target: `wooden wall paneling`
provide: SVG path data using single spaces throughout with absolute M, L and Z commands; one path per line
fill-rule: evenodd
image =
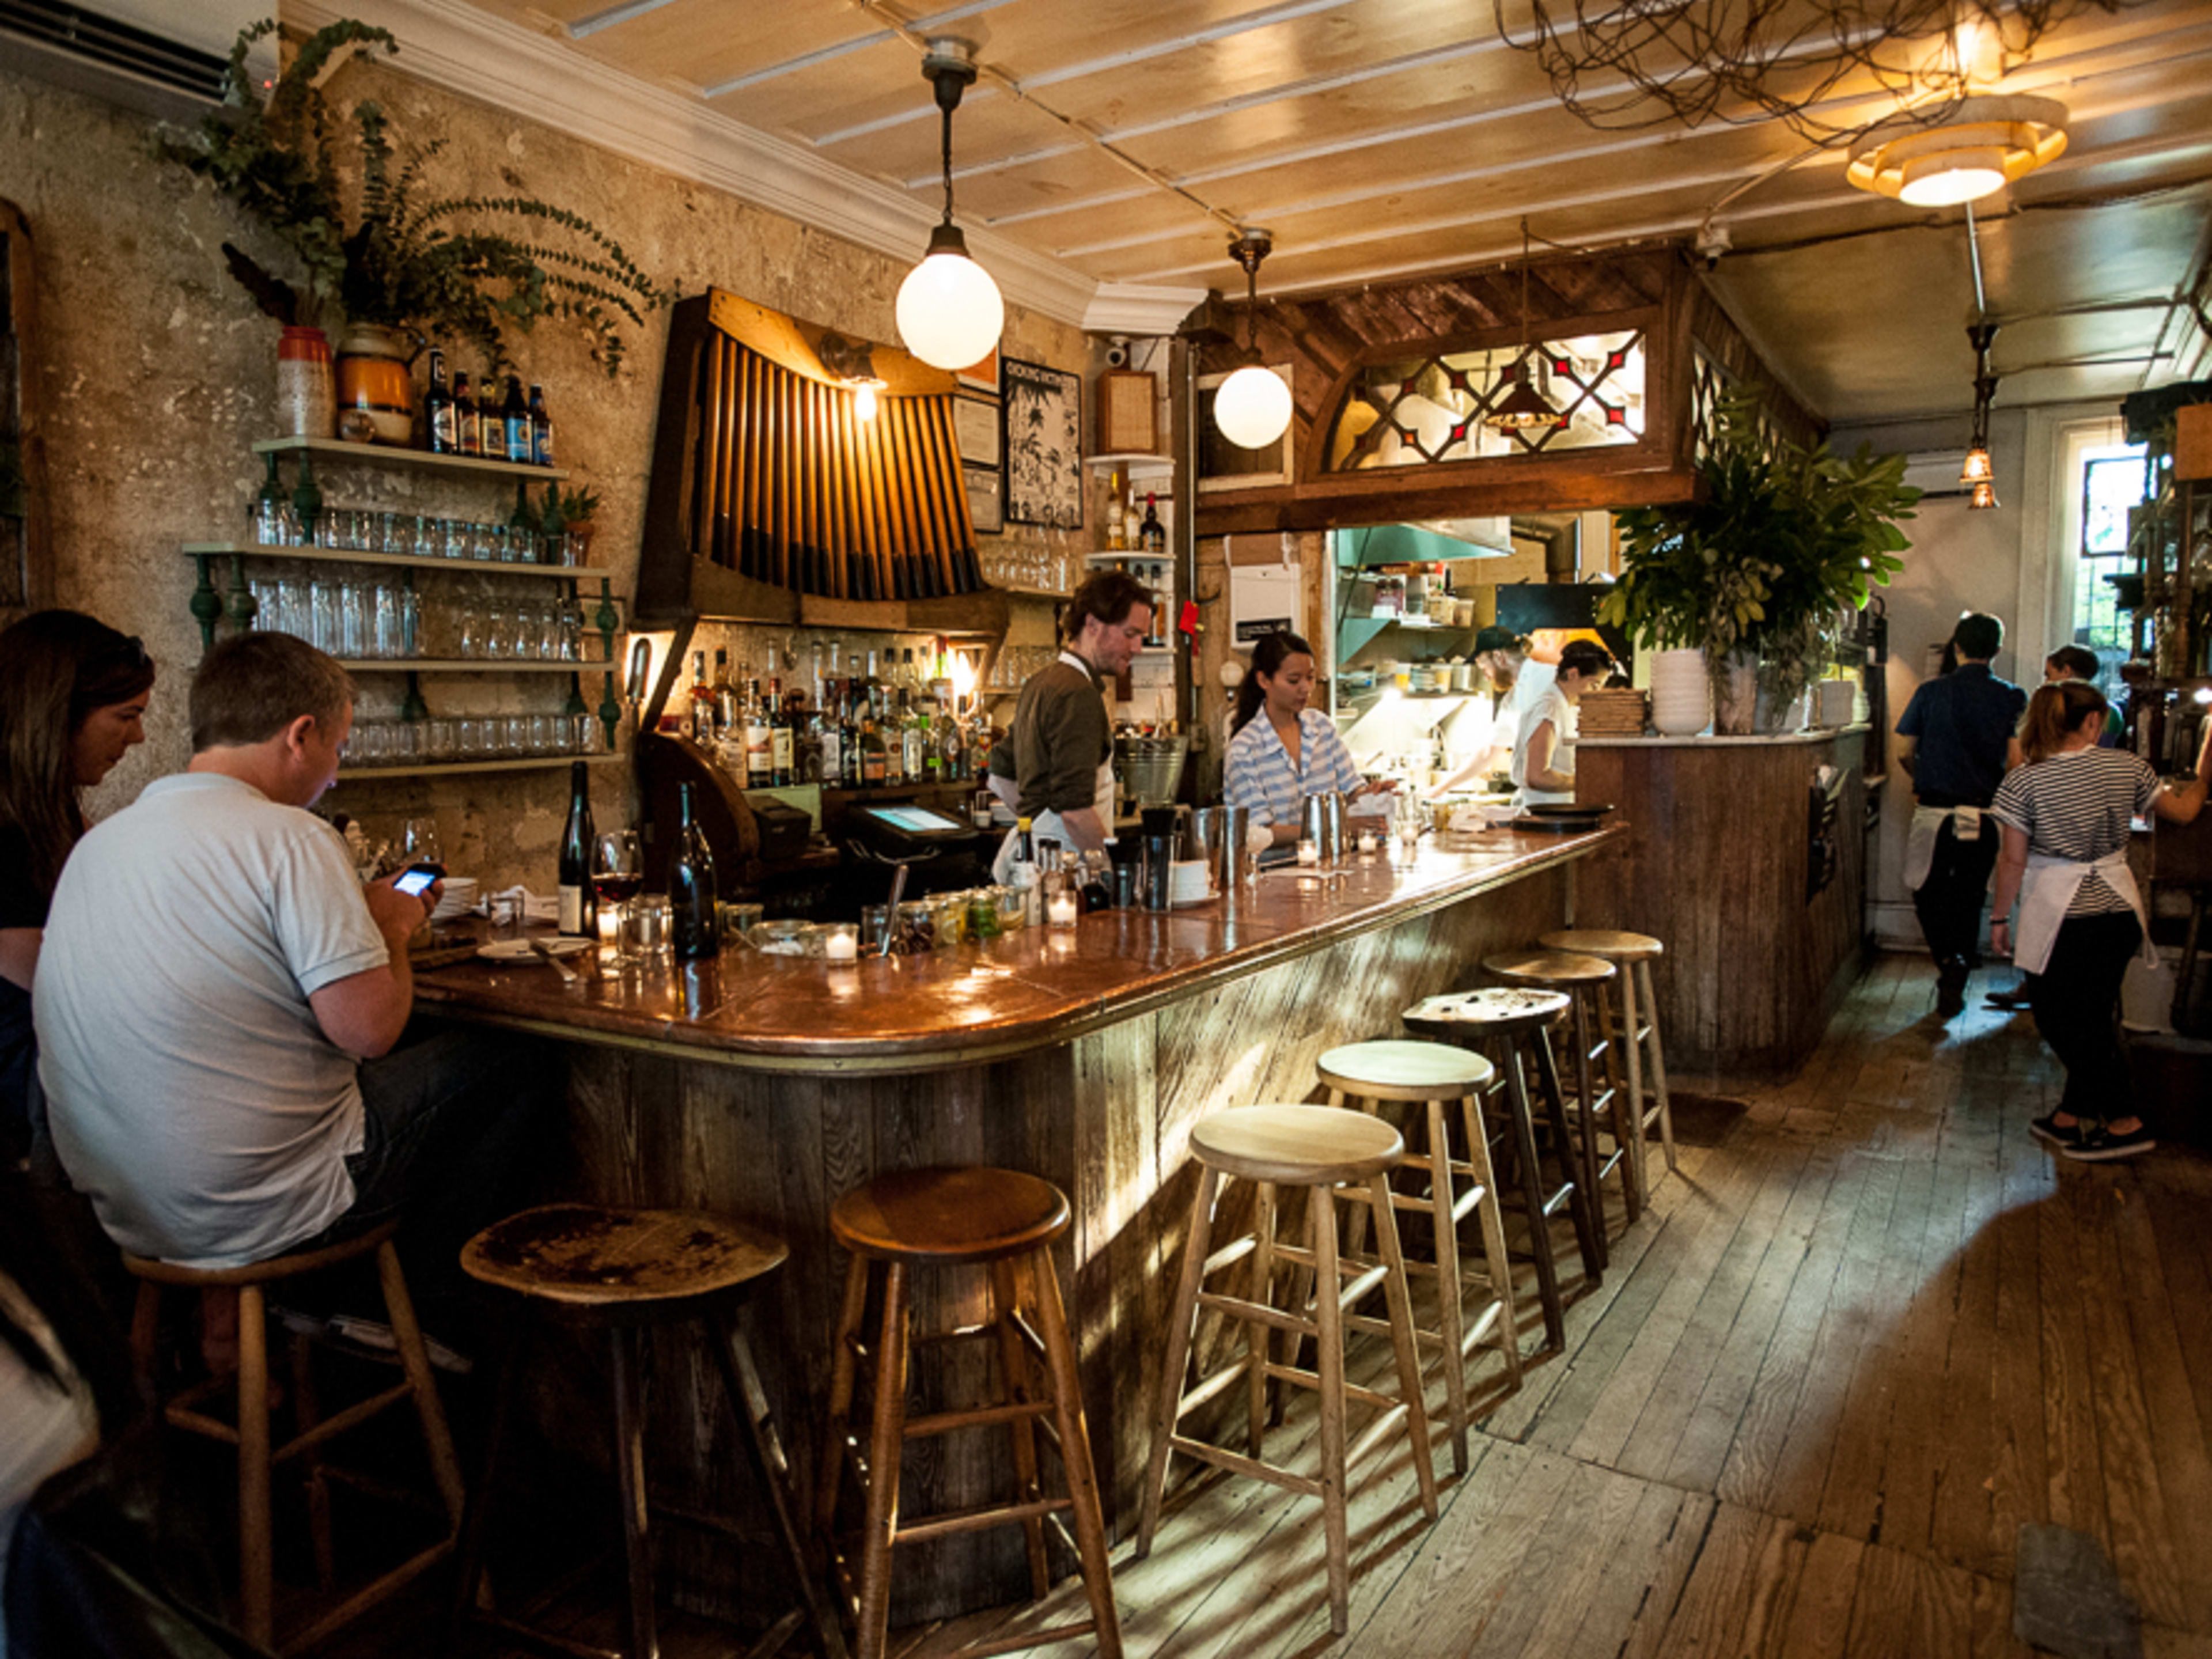
M 0 627 L 53 602 L 53 574 L 37 357 L 37 288 L 33 246 L 27 219 L 14 204 L 0 198 L 0 446 L 12 445 L 21 475 L 21 509 L 0 520 Z

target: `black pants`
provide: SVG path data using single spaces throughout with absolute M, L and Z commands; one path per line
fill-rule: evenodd
M 2039 1034 L 2066 1070 L 2066 1082 L 2058 1110 L 2093 1122 L 2131 1115 L 2134 1109 L 2125 1060 L 2116 1030 L 2119 991 L 2128 963 L 2141 945 L 2142 927 L 2131 910 L 2066 919 L 2060 929 L 2042 973 L 2033 980 L 2032 1007 Z
M 1939 969 L 1962 971 L 1978 961 L 1978 945 L 1980 920 L 2000 842 L 1997 824 L 1984 815 L 1980 837 L 1961 841 L 1955 836 L 1954 822 L 1947 821 L 1939 830 L 1928 877 L 1913 895 L 1914 906 L 1928 945 Z

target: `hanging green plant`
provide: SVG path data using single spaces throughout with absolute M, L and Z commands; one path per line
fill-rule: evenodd
M 231 273 L 265 313 L 284 323 L 328 328 L 339 319 L 471 343 L 495 372 L 510 367 L 506 338 L 549 316 L 577 322 L 591 335 L 594 356 L 611 376 L 619 369 L 625 345 L 623 330 L 673 297 L 640 270 L 619 245 L 578 214 L 531 197 L 435 196 L 424 175 L 445 143 L 398 143 L 384 108 L 370 99 L 342 111 L 325 100 L 320 84 L 341 55 L 360 49 L 396 54 L 399 45 L 389 31 L 342 19 L 306 38 L 264 98 L 256 88 L 246 59 L 254 46 L 277 28 L 267 20 L 243 32 L 231 51 L 223 103 L 186 134 L 166 131 L 156 140 L 160 154 L 203 178 L 274 235 L 294 268 L 283 274 L 228 242 L 222 248 Z

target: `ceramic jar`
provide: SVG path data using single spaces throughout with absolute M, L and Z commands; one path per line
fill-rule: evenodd
M 341 412 L 358 411 L 366 416 L 375 443 L 401 447 L 410 445 L 414 437 L 415 404 L 409 352 L 404 336 L 388 328 L 359 323 L 349 325 L 339 341 L 336 368 L 337 404 Z
M 276 380 L 276 428 L 279 435 L 328 440 L 335 434 L 335 392 L 331 350 L 321 329 L 286 325 L 278 345 Z

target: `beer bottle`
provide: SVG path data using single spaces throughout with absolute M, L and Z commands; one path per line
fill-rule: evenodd
M 531 434 L 531 452 L 529 459 L 533 465 L 550 468 L 554 465 L 554 439 L 553 428 L 546 409 L 542 385 L 533 383 L 530 387 L 527 407 Z
M 429 355 L 428 385 L 423 404 L 428 446 L 434 453 L 459 454 L 458 425 L 453 395 L 448 386 L 444 353 L 441 348 L 432 347 Z
M 506 459 L 514 464 L 529 465 L 532 459 L 532 420 L 519 376 L 508 374 L 505 398 L 501 412 Z
M 454 373 L 453 395 L 456 447 L 454 453 L 465 457 L 477 457 L 482 454 L 477 405 L 471 395 L 470 377 L 465 370 Z

